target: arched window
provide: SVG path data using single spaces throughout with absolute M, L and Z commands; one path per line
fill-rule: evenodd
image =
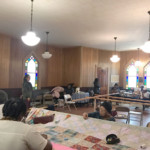
M 128 89 L 132 89 L 138 87 L 138 86 L 139 76 L 138 78 L 139 69 L 137 68 L 136 67 L 134 63 L 133 62 L 127 67 L 126 74 L 126 88 Z
M 150 62 L 145 66 L 144 71 L 144 85 L 146 88 L 150 88 Z
M 32 56 L 26 60 L 25 63 L 25 75 L 28 74 L 29 74 L 31 78 L 30 81 L 33 87 L 33 89 L 37 89 L 37 85 L 38 75 L 38 63 L 36 59 Z

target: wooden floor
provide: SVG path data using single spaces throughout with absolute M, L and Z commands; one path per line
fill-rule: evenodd
M 81 115 L 85 112 L 89 113 L 92 112 L 93 112 L 93 106 L 82 105 L 84 106 L 78 106 L 76 111 L 74 107 L 71 107 L 71 113 L 67 108 L 66 106 L 65 109 L 64 109 L 60 107 L 56 108 L 56 111 L 68 113 L 79 115 Z M 146 108 L 144 112 L 143 113 L 143 124 L 142 126 L 146 127 L 147 123 L 150 122 L 150 108 Z M 134 116 L 134 117 L 135 118 L 131 117 L 130 124 L 133 125 L 140 126 L 140 124 L 138 120 L 140 120 L 137 118 L 139 118 L 138 116 Z M 130 107 L 130 110 L 132 110 L 136 111 L 134 106 Z M 117 120 L 117 122 L 125 122 L 125 120 Z M 113 107 L 115 107 L 114 105 Z

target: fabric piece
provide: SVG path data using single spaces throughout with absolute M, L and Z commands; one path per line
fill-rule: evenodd
M 62 144 L 57 144 L 52 142 L 53 149 L 56 150 L 77 150 L 75 149 L 61 145 Z

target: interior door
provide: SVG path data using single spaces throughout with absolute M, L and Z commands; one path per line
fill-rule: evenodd
M 101 95 L 106 94 L 108 94 L 108 68 L 103 69 L 99 67 L 97 69 L 97 76 L 99 80 L 100 85 L 100 89 Z

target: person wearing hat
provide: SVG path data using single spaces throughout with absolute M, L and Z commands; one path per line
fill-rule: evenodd
M 102 103 L 99 110 L 98 108 L 96 112 L 88 113 L 90 114 L 84 113 L 83 112 L 83 117 L 84 119 L 88 119 L 88 117 L 92 117 L 93 118 L 106 120 L 111 121 L 115 121 L 114 117 L 111 115 L 112 107 L 111 103 L 106 101 Z

